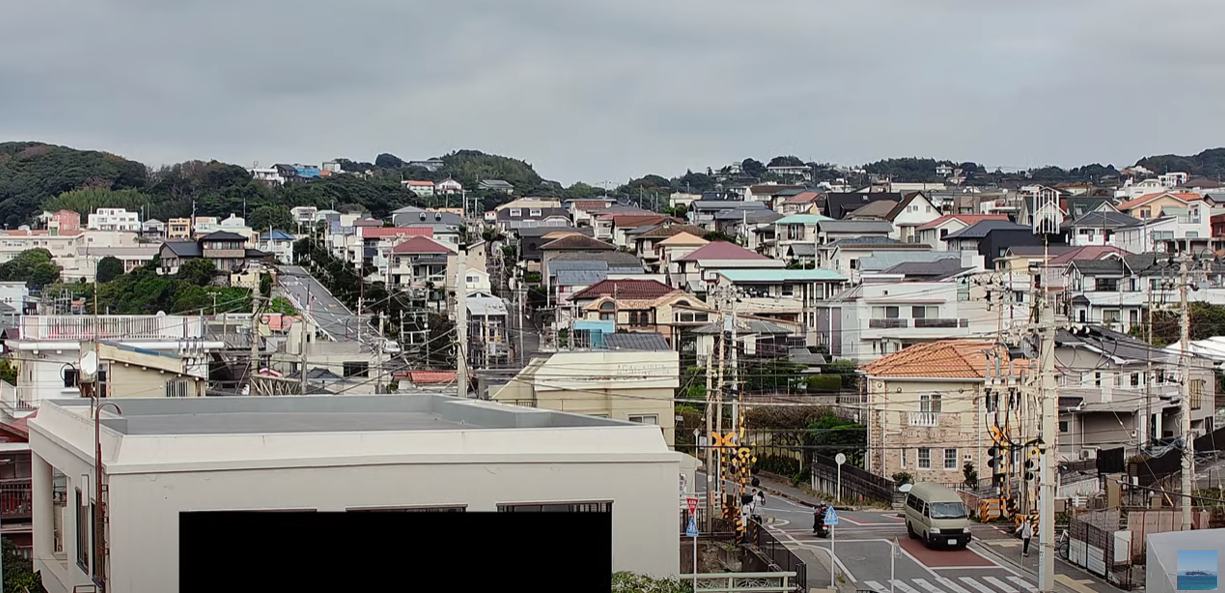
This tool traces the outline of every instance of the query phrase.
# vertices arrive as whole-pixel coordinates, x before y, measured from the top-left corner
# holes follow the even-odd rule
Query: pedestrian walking
[[[764,490],[756,490],[756,499],[757,505],[759,509],[765,509],[765,497]]]
[[[1028,556],[1028,552],[1033,533],[1033,528],[1032,523],[1028,518],[1024,519],[1019,527],[1018,531],[1023,543],[1023,556]]]

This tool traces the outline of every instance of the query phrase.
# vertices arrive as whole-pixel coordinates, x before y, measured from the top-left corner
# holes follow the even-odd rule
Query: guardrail
[[[772,593],[793,593],[798,585],[794,581],[797,573],[791,572],[763,572],[761,573],[713,573],[696,575],[697,585],[694,593],[745,593],[749,592]],[[695,574],[681,574],[678,579],[683,583],[692,583],[695,579]]]

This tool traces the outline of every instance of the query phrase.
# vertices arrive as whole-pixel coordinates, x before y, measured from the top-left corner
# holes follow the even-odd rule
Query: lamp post
[[[108,406],[113,407],[117,415],[122,414],[120,407],[113,402],[98,402],[94,407],[94,433],[95,455],[94,461],[95,469],[94,483],[95,487],[94,528],[95,554],[95,577],[99,585],[99,592],[104,593],[108,590],[106,559],[106,536],[105,531],[106,521],[105,517],[106,507],[103,503],[104,490],[103,481],[103,473],[102,450],[100,438],[100,418],[102,409]]]

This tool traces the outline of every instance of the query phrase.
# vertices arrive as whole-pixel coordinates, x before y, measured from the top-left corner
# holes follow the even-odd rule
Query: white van
[[[947,547],[961,549],[965,548],[971,539],[970,524],[967,510],[956,492],[946,487],[935,484],[923,483],[913,485],[906,495],[905,518],[908,535],[912,538],[922,539],[928,547]]]

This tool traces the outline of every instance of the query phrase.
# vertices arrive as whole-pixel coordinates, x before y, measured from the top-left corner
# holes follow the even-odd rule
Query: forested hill
[[[361,208],[380,218],[405,205],[432,206],[459,206],[457,198],[421,198],[404,189],[400,181],[457,179],[487,208],[522,195],[576,199],[603,195],[607,190],[580,182],[567,186],[542,178],[529,162],[467,149],[441,156],[444,166],[432,172],[389,153],[379,154],[372,163],[335,158],[348,173],[272,189],[252,180],[246,168],[217,161],[190,161],[154,170],[141,163],[105,152],[81,150],[35,142],[0,143],[0,221],[9,229],[29,222],[42,210],[71,209],[85,215],[99,207],[118,207],[144,211],[146,218],[164,219],[191,215],[193,202],[198,215],[221,216],[246,212],[249,225],[258,228],[289,226],[289,207],[301,205],[340,209]],[[765,162],[744,158],[737,173],[721,170],[689,171],[677,176],[647,174],[606,192],[616,197],[639,201],[645,205],[666,204],[666,195],[674,191],[711,192],[720,184],[746,184],[786,180],[767,168],[782,165],[809,167],[816,182],[844,179],[851,183],[863,183],[873,175],[901,182],[941,182],[946,177],[936,171],[942,166],[961,170],[967,184],[1010,183],[1107,182],[1120,174],[1114,166],[1095,164],[1068,169],[1051,166],[1023,171],[991,170],[975,163],[912,157],[880,160],[855,170],[802,160],[793,156],[777,156]],[[1167,155],[1144,157],[1137,164],[1155,172],[1185,171],[1193,176],[1225,177],[1225,148],[1214,148],[1192,156]],[[503,179],[514,186],[513,194],[477,190],[479,180]]]

